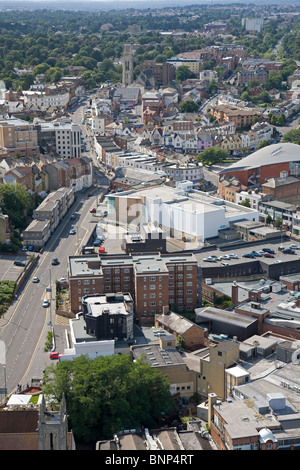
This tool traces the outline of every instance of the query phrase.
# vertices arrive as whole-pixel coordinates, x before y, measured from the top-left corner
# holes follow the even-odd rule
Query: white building
[[[197,163],[192,163],[180,164],[166,165],[164,169],[167,178],[171,178],[174,181],[183,181],[188,180],[196,183],[200,182],[203,178],[203,166],[201,162]]]
[[[38,133],[39,145],[49,151],[53,150],[63,158],[80,157],[81,155],[81,130],[79,125],[73,123],[71,119],[65,119],[50,122],[35,120],[35,126],[39,129]]]
[[[250,191],[242,191],[236,192],[235,197],[236,195],[236,203],[239,204],[248,199],[250,203],[250,207],[253,209],[258,210],[258,206],[260,201],[261,201],[263,195],[261,193],[249,190]]]
[[[196,242],[202,242],[210,238],[217,236],[220,229],[229,228],[231,222],[243,219],[257,222],[259,218],[259,211],[210,196],[200,191],[185,191],[185,182],[175,188],[168,186],[162,185],[137,191],[129,191],[108,195],[107,200],[108,213],[110,218],[115,217],[117,223],[124,225],[135,230],[138,224],[151,222],[156,224],[166,231],[168,236],[179,239],[189,239]]]
[[[54,87],[48,87],[47,90],[23,90],[24,102],[26,108],[30,108],[32,110],[38,110],[45,111],[49,108],[53,107],[66,108],[68,105],[70,99],[70,95],[68,91],[64,90],[58,90]]]

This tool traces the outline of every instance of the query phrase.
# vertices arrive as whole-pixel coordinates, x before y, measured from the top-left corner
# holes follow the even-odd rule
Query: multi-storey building
[[[37,132],[34,128],[33,124],[14,117],[13,116],[5,119],[0,119],[0,154],[5,155],[11,155],[18,154],[22,157],[27,156],[39,156],[39,148],[37,136]]]
[[[73,157],[81,157],[81,135],[80,126],[73,123],[69,118],[64,120],[48,122],[39,122],[35,127],[37,131],[39,144],[44,150],[47,153],[57,154],[63,158],[69,159]]]
[[[179,255],[153,254],[149,253],[141,255],[107,255],[101,257],[97,255],[73,256],[69,257],[69,265],[68,269],[69,275],[71,310],[78,313],[82,308],[82,300],[85,295],[118,292],[129,292],[134,299],[136,320],[143,324],[153,324],[155,315],[162,313],[163,307],[170,305],[173,309],[193,311],[196,307],[198,298],[198,267],[196,257],[191,253]]]

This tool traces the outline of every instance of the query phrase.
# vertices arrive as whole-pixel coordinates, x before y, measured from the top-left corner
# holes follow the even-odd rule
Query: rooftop
[[[218,173],[225,173],[236,170],[240,170],[258,168],[258,167],[283,163],[288,163],[300,160],[300,150],[299,145],[291,143],[280,143],[278,144],[273,144],[260,149],[236,162],[231,165],[225,169],[223,169]]]

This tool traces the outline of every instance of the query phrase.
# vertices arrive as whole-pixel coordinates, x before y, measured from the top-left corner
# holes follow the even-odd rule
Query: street
[[[49,358],[49,350],[44,351],[47,336],[53,324],[56,335],[55,341],[60,341],[60,349],[64,341],[64,333],[68,322],[60,329],[60,325],[55,325],[56,318],[55,311],[55,290],[56,280],[62,277],[67,278],[67,264],[68,256],[80,253],[81,245],[87,241],[95,227],[92,223],[93,215],[88,211],[93,207],[97,207],[98,199],[105,187],[90,188],[91,198],[85,194],[79,193],[67,216],[61,222],[49,240],[35,267],[22,286],[17,299],[0,319],[0,341],[4,342],[6,351],[5,358],[1,357],[0,372],[0,398],[2,402],[5,397],[5,387],[8,395],[16,390],[18,383],[23,387],[30,383],[32,379],[42,379],[45,367],[53,363]],[[44,298],[50,299],[50,307],[45,309],[42,305]],[[58,266],[52,266],[51,262],[54,257],[58,258],[59,262]],[[35,283],[31,282],[34,276],[38,277],[41,282]],[[76,232],[73,236],[69,232],[72,227]],[[76,216],[75,220],[70,219],[72,213]]]

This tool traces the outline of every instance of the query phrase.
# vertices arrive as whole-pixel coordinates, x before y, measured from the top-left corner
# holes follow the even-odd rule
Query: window
[[[84,280],[84,285],[89,285],[90,283],[90,281],[88,280]]]

